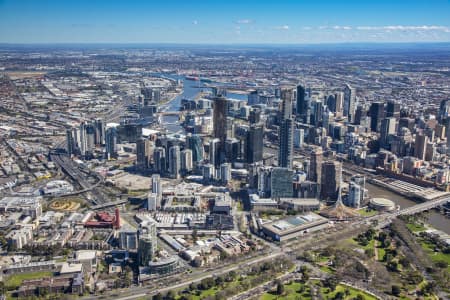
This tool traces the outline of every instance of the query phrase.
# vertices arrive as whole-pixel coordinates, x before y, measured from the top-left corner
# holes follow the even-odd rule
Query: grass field
[[[19,274],[15,274],[8,277],[5,282],[5,285],[8,290],[12,290],[16,289],[21,285],[23,280],[37,279],[45,277],[49,277],[53,276],[53,272],[43,271],[41,272],[25,273]]]
[[[379,213],[375,210],[368,210],[365,208],[357,210],[357,213],[361,215],[362,216],[366,217],[370,217],[375,215]]]
[[[277,295],[275,291],[269,292],[264,294],[259,298],[262,300],[270,300],[281,299],[290,300],[301,299],[305,299],[307,300],[312,299],[310,293],[309,287],[304,285],[304,284],[296,282],[284,286],[285,288],[285,294],[282,296]],[[304,289],[302,293],[299,292],[302,287]]]
[[[446,254],[442,252],[435,252],[434,249],[434,245],[431,243],[421,239],[420,243],[422,247],[429,256],[433,262],[444,261],[448,263],[447,271],[450,272],[450,254]]]
[[[346,293],[344,292],[348,289],[349,294],[345,296],[344,295],[344,300],[348,300],[353,299],[359,294],[363,295],[365,300],[376,300],[377,298],[362,291],[342,284],[339,284],[333,292],[326,292],[327,288],[321,288],[320,290],[325,299],[333,299],[337,293],[342,292]]]
[[[407,223],[406,225],[409,230],[414,233],[424,231],[426,230],[426,227],[420,224],[414,223]]]

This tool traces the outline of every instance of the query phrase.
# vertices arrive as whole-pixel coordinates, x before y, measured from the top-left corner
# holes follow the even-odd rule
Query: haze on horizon
[[[435,42],[450,42],[450,1],[442,0],[428,1],[424,0],[336,1],[329,0],[311,1],[296,0],[264,1],[249,0],[245,1],[230,0],[226,1],[152,1],[125,0],[116,1],[94,0],[64,1],[48,0],[38,1],[26,0],[22,1],[0,0],[0,43],[169,43],[192,44],[303,44],[328,43],[350,43]]]

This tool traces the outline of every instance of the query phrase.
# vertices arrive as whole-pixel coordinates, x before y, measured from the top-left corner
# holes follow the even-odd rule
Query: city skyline
[[[45,1],[5,1],[0,1],[0,43],[169,43],[192,44],[295,44],[425,42],[450,42],[450,3],[446,1],[433,1],[432,5],[426,1],[366,1],[362,2],[354,1],[336,2],[325,0],[312,3],[305,1],[267,1],[262,4],[256,1],[226,1],[211,1],[206,5],[199,1],[182,2],[177,0],[169,3],[149,3],[142,1],[92,1],[60,2],[51,0]]]

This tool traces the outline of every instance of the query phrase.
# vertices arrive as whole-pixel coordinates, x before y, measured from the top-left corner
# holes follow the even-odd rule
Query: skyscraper
[[[395,130],[396,119],[393,117],[384,118],[381,124],[380,137],[380,147],[381,147],[385,149],[389,149],[389,146],[388,141],[389,135],[394,135],[396,131]]]
[[[372,132],[380,132],[381,122],[384,116],[384,103],[382,102],[373,102],[370,107],[370,112],[369,112],[371,119],[370,127]]]
[[[94,123],[95,129],[95,144],[100,146],[101,145],[105,142],[105,128],[102,120],[100,119],[95,119]]]
[[[334,161],[326,161],[322,163],[321,172],[321,198],[325,200],[329,200],[333,201],[337,200],[338,194],[339,184],[339,180],[341,175],[342,167],[340,162]]]
[[[181,165],[181,161],[180,146],[176,145],[169,148],[169,161],[168,159],[169,165],[169,172],[172,178],[174,178],[178,179],[180,175]]]
[[[426,135],[422,134],[416,134],[415,141],[415,146],[414,151],[415,157],[419,158],[420,160],[424,160],[425,158],[426,150],[426,146],[428,141],[428,137]]]
[[[335,99],[335,108],[334,112],[337,114],[342,114],[343,110],[344,102],[344,93],[342,92],[337,92],[334,97]],[[352,121],[354,121],[353,119]]]
[[[308,103],[306,97],[305,89],[302,85],[298,85],[297,88],[296,110],[296,114],[301,121],[302,119],[302,122],[305,122],[305,117],[307,113],[308,107]]]
[[[348,117],[349,122],[353,122],[354,120],[354,116],[356,108],[356,90],[349,85],[347,83],[344,88],[344,100],[343,115],[347,117]]]
[[[140,170],[146,170],[149,166],[150,146],[150,142],[148,139],[144,138],[139,138],[136,142],[136,167]]]
[[[286,168],[292,168],[293,158],[293,138],[294,122],[292,116],[292,90],[288,89],[283,89],[281,93],[283,102],[282,105],[282,117],[280,126],[279,131],[279,144],[278,163],[279,167]]]
[[[105,148],[106,158],[109,159],[117,157],[117,132],[116,127],[109,127],[106,129],[105,138]]]
[[[276,199],[277,198],[288,198],[293,196],[293,171],[287,168],[277,167],[279,168],[273,168],[270,178],[271,178],[271,197]]]
[[[165,149],[162,147],[157,147],[154,149],[153,156],[153,161],[154,159],[153,167],[153,171],[162,174],[164,174],[166,171],[167,162]]]
[[[264,127],[261,123],[259,124],[252,124],[248,130],[245,143],[246,143],[245,153],[246,155],[246,163],[254,163],[260,161],[262,161],[263,157],[263,141]]]
[[[196,134],[192,135],[189,134],[186,138],[186,143],[188,148],[192,150],[192,156],[193,162],[198,162],[202,160],[203,158],[203,145],[202,140],[200,136]]]
[[[248,105],[255,105],[259,103],[259,100],[258,91],[254,90],[252,92],[251,90],[249,94],[248,95]]]
[[[138,243],[138,262],[140,266],[148,266],[155,256],[156,249],[157,245],[156,228],[156,223],[151,221],[148,221],[141,223],[138,233],[139,242]]]
[[[387,103],[386,110],[386,117],[394,117],[397,121],[400,117],[400,104],[396,102],[392,101],[388,101]]]
[[[66,150],[69,156],[75,154],[75,140],[73,134],[73,129],[67,129],[66,132]]]
[[[213,107],[213,126],[214,138],[220,139],[220,147],[224,146],[226,138],[227,126],[227,120],[228,102],[226,98],[222,96],[218,96],[214,98]]]
[[[323,102],[317,99],[313,101],[312,100],[311,106],[312,112],[310,122],[310,124],[316,126],[314,127],[319,127],[322,120],[323,112]]]
[[[186,174],[187,173],[191,172],[193,168],[193,165],[192,150],[188,149],[185,149],[181,151],[181,171]]]
[[[311,153],[310,158],[310,166],[308,174],[308,179],[315,182],[320,183],[321,177],[321,168],[323,157],[323,152],[321,148],[319,147],[315,147]]]
[[[220,166],[221,161],[220,158],[220,139],[216,138],[210,140],[209,149],[209,159],[210,163],[214,165],[216,167]]]

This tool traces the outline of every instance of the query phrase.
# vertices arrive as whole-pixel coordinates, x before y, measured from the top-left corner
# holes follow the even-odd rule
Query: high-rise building
[[[300,128],[295,128],[294,131],[294,136],[293,140],[294,146],[295,148],[302,149],[303,148],[304,140],[304,129]]]
[[[102,120],[100,119],[95,119],[94,123],[95,129],[95,144],[99,146],[104,144],[105,142],[105,128]]]
[[[192,171],[193,169],[193,159],[192,150],[188,149],[185,149],[181,151],[181,171],[184,173],[188,173]]]
[[[347,206],[355,208],[359,208],[362,202],[364,192],[362,187],[354,182],[350,182],[349,185],[349,190],[348,195],[344,203]]]
[[[224,147],[227,135],[227,122],[228,102],[226,98],[222,96],[218,96],[214,98],[213,107],[213,126],[214,138],[219,139],[220,143],[220,148]],[[219,151],[222,152],[224,151]]]
[[[311,115],[310,124],[316,127],[319,127],[321,123],[324,109],[323,108],[323,104],[321,100],[320,100],[317,99],[312,101],[311,106],[312,111]]]
[[[246,163],[254,163],[260,161],[262,161],[263,157],[263,143],[264,127],[261,123],[259,124],[252,124],[249,129],[247,133],[245,144],[246,144],[245,152],[246,158]]]
[[[140,266],[148,266],[155,256],[156,249],[157,245],[156,228],[156,223],[152,221],[148,221],[141,223],[138,233],[139,242],[138,243],[138,262]]]
[[[161,147],[157,147],[154,149],[153,156],[153,161],[154,159],[153,167],[153,171],[156,172],[160,174],[165,174],[165,173],[167,169],[167,160],[166,155],[165,148]]]
[[[241,154],[241,141],[235,138],[231,138],[233,139],[227,139],[225,143],[225,155],[226,161],[230,162],[234,162],[238,160],[242,155]]]
[[[198,162],[202,160],[203,158],[203,145],[202,140],[200,136],[195,134],[191,135],[189,134],[186,138],[186,143],[188,148],[192,150],[192,154],[193,162]]]
[[[315,147],[311,153],[310,158],[310,165],[308,173],[308,180],[315,182],[320,183],[321,177],[321,173],[323,157],[323,152],[321,148],[319,147]]]
[[[293,197],[293,171],[287,168],[278,167],[273,169],[270,177],[271,179],[271,197],[275,199],[280,198],[288,198]]]
[[[385,149],[389,149],[388,139],[390,135],[394,135],[396,131],[395,132],[396,119],[393,117],[384,118],[381,124],[380,137],[380,147],[384,148]]]
[[[292,119],[293,93],[292,89],[288,88],[283,88],[281,91],[282,106],[281,109],[281,119]]]
[[[307,114],[309,104],[308,103],[306,96],[305,89],[303,86],[299,85],[297,87],[296,112],[296,116],[297,114],[298,118],[304,122],[305,122],[305,117]]]
[[[111,159],[117,157],[117,132],[116,127],[109,127],[106,129],[105,138],[105,149],[106,157],[107,159]]]
[[[229,163],[222,163],[220,167],[220,178],[221,182],[226,184],[227,183],[231,180],[231,164]]]
[[[293,139],[294,123],[293,119],[283,119],[279,131],[279,146],[278,161],[278,165],[283,168],[292,168],[293,160]]]
[[[76,146],[76,142],[73,135],[73,129],[67,129],[66,132],[66,150],[69,156],[75,154]]]
[[[396,102],[392,101],[388,101],[387,103],[386,110],[386,117],[394,117],[397,121],[400,117],[400,104]]]
[[[176,145],[169,148],[169,156],[168,154],[169,160],[168,158],[169,166],[169,174],[170,174],[172,178],[176,178],[177,180],[180,176],[181,164],[181,159],[180,146]]]
[[[221,151],[220,142],[221,144],[220,139],[217,138],[211,139],[209,145],[209,159],[210,163],[217,167],[220,166],[221,161],[220,156],[220,149]]]
[[[381,124],[381,122],[384,116],[384,103],[382,102],[373,102],[370,107],[370,112],[369,112],[371,120],[370,127],[372,132],[380,132]]]
[[[95,145],[95,128],[93,124],[86,122],[82,122],[80,125],[80,151],[82,156],[88,159],[93,157],[94,153]]]
[[[337,201],[338,193],[340,182],[339,182],[342,170],[341,162],[336,161],[326,161],[322,163],[321,172],[321,198],[328,201]]]
[[[335,108],[334,112],[339,115],[343,113],[344,99],[344,93],[342,92],[337,92],[334,97],[335,99]]]
[[[356,102],[356,90],[349,85],[347,83],[344,88],[344,100],[343,115],[347,117],[348,117],[349,122],[354,122],[354,116],[356,108],[357,103]]]
[[[255,105],[259,103],[259,98],[258,91],[254,90],[252,90],[248,95],[248,105],[253,106],[251,105]]]
[[[148,139],[144,138],[139,138],[136,142],[136,167],[140,170],[145,170],[149,167],[150,149],[150,142]]]
[[[450,99],[446,99],[441,101],[440,106],[438,113],[438,121],[442,124],[446,125],[446,120],[449,118],[450,114]]]
[[[152,177],[152,183],[151,190],[152,188],[152,193],[154,193],[160,197],[161,199],[162,195],[161,178],[159,174],[153,174]]]
[[[426,149],[427,141],[428,143],[428,138],[426,135],[420,134],[416,134],[415,141],[414,154],[416,155],[413,155],[421,160],[425,160]]]

